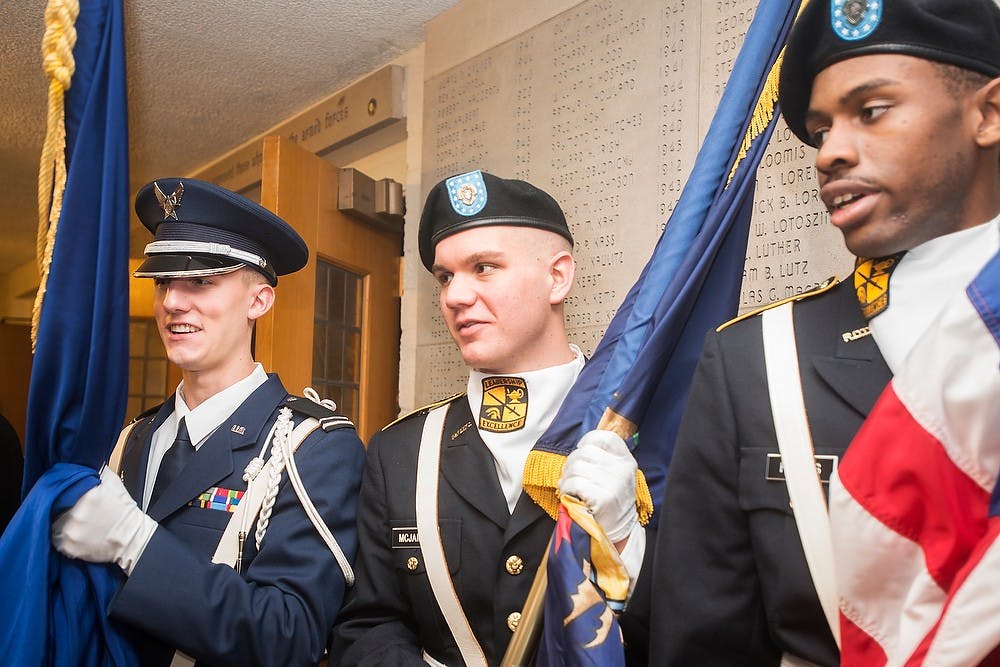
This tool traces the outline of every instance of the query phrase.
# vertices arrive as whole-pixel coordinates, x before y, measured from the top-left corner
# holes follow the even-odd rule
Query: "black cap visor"
[[[227,274],[244,267],[252,268],[261,272],[272,285],[276,284],[276,276],[272,273],[263,270],[258,266],[254,266],[229,257],[223,257],[216,255],[192,254],[156,254],[148,256],[133,274],[137,278],[163,278],[194,277]]]

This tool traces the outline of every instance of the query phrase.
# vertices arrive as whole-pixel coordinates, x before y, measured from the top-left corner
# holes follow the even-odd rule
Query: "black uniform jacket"
[[[211,487],[245,491],[244,468],[259,452],[288,395],[277,376],[272,374],[200,447],[191,462],[146,512],[160,524],[110,608],[111,617],[139,631],[137,641],[142,665],[168,665],[175,647],[198,659],[201,665],[314,665],[321,658],[328,634],[342,602],[346,584],[336,561],[303,510],[285,472],[259,553],[255,545],[252,526],[244,546],[242,572],[210,562],[232,513],[190,504]],[[297,450],[296,461],[305,489],[349,559],[356,553],[356,503],[364,462],[364,449],[353,427],[314,431]],[[173,396],[156,413],[137,422],[125,446],[121,469],[126,488],[138,502],[142,496],[152,435],[173,410]],[[297,425],[305,416],[296,412],[292,419]]]
[[[427,409],[408,416],[374,436],[370,442],[359,507],[359,555],[356,564],[357,581],[334,630],[331,663],[337,665],[422,665],[421,651],[450,666],[463,664],[457,647],[431,590],[419,544],[412,542],[416,533],[415,494],[417,455]],[[438,519],[446,558],[457,594],[474,633],[490,664],[499,664],[512,635],[507,616],[521,610],[555,523],[524,493],[510,515],[490,453],[480,436],[464,395],[450,403],[444,427],[440,462]],[[520,567],[506,567],[510,557],[520,559]]]
[[[695,376],[669,471],[657,541],[653,577],[650,664],[691,666],[778,665],[783,651],[821,665],[839,666],[839,655],[810,578],[784,480],[768,480],[768,454],[778,454],[764,366],[760,316],[755,316],[708,335]],[[842,283],[828,292],[799,301],[793,308],[799,364],[805,403],[816,455],[841,456],[891,376],[871,335],[845,342],[843,334],[866,327],[849,284]]]

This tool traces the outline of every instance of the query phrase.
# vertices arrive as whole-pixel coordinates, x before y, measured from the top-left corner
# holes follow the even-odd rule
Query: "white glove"
[[[635,491],[637,464],[626,444],[619,436],[609,431],[594,430],[585,434],[580,440],[575,450],[567,457],[558,486],[560,493],[574,496],[586,504],[612,543],[616,543],[627,538],[638,523]]]
[[[63,513],[53,522],[51,534],[53,546],[65,556],[96,563],[106,563],[115,562],[129,575],[159,524],[141,511],[124,487],[120,479],[105,466],[100,473],[101,483],[86,492],[73,507]]]

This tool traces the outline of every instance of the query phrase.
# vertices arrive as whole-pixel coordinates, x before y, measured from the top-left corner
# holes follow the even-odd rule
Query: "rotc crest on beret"
[[[487,191],[481,172],[477,170],[447,179],[446,186],[453,209],[459,214],[466,217],[475,215],[483,209],[487,202]]]
[[[483,381],[483,395],[479,418],[479,427],[486,431],[501,433],[512,432],[524,428],[528,406],[528,396],[526,382],[520,377],[485,377]]]
[[[872,33],[879,24],[882,16],[882,8],[883,0],[831,0],[831,25],[835,33],[844,40],[853,41],[863,39]]]

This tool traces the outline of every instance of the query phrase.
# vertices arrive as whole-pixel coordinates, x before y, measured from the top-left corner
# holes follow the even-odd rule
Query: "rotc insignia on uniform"
[[[871,259],[857,258],[854,274],[854,285],[862,313],[866,319],[870,319],[885,310],[889,303],[889,279],[903,253],[899,253],[888,257]]]
[[[231,513],[235,510],[246,491],[241,490],[227,489],[219,487],[211,487],[194,499],[188,503],[189,506],[212,510],[223,511]]]
[[[451,440],[455,440],[463,434],[470,428],[474,425],[472,421],[466,423],[451,435]]]
[[[844,342],[851,342],[865,337],[871,335],[870,327],[867,326],[847,332],[843,332],[841,335]]]
[[[504,433],[515,431],[524,428],[528,406],[528,396],[526,384],[521,377],[487,377],[483,379],[483,394],[478,426],[485,431]]]
[[[447,189],[452,207],[459,214],[463,216],[473,216],[480,212],[485,206],[487,202],[487,193],[485,183],[481,172],[477,170],[449,178],[446,182]]]
[[[844,40],[853,41],[863,39],[871,34],[879,24],[882,16],[882,0],[831,0],[831,25],[835,33]]]
[[[180,207],[184,191],[183,182],[179,182],[176,188],[169,196],[164,194],[155,181],[154,183],[154,192],[161,208],[164,214],[164,220],[171,218],[178,221],[176,209]]]

